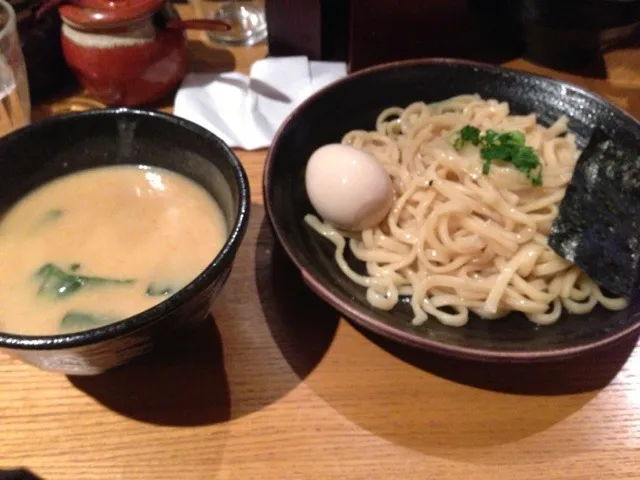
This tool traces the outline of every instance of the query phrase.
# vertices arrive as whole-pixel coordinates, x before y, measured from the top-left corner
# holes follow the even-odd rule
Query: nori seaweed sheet
[[[585,149],[578,160],[571,182],[561,203],[548,240],[549,246],[562,257],[576,264],[599,286],[618,296],[629,298],[640,277],[640,152],[618,145],[600,129],[596,129]]]

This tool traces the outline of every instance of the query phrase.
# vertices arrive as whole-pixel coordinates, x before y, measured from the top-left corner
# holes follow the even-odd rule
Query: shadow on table
[[[301,280],[297,271],[280,256],[264,216],[263,206],[254,203],[248,228],[228,282],[213,306],[213,312],[224,343],[225,368],[231,397],[231,418],[236,419],[260,410],[276,402],[299,385],[315,368],[322,359],[334,338],[339,318],[337,313],[311,294]]]
[[[259,248],[269,248],[271,260],[267,262],[256,261],[256,277],[261,305],[271,334],[283,356],[294,371],[301,379],[305,378],[321,360],[332,341],[335,335],[340,318],[340,314],[314,294],[303,281],[300,273],[279,244],[274,240],[271,228],[265,217],[261,225],[257,243]]]
[[[41,477],[37,476],[28,470],[21,468],[20,469],[4,470],[0,470],[0,480],[42,480]]]
[[[217,73],[230,71],[234,71],[236,67],[236,60],[233,54],[229,50],[216,47],[203,40],[195,39],[187,39],[187,47],[189,54],[189,72],[196,72]]]
[[[361,330],[345,331],[344,336],[353,335],[348,353],[337,349],[332,358],[339,369],[309,380],[306,384],[344,418],[377,436],[397,445],[437,457],[482,465],[504,465],[506,454],[512,464],[529,464],[535,456],[544,454],[544,462],[593,450],[594,436],[607,434],[596,430],[609,428],[606,422],[593,422],[592,427],[582,427],[576,417],[592,418],[605,402],[611,402],[611,396],[605,388],[620,371],[634,350],[638,336],[631,336],[599,351],[560,362],[548,362],[532,364],[497,364],[455,359],[406,347]],[[589,408],[590,413],[580,413],[589,403],[597,400],[597,406]],[[549,430],[556,430],[558,441],[551,440]],[[565,443],[563,434],[572,441]]]
[[[298,272],[275,245],[261,206],[254,203],[248,231],[237,255],[231,275],[213,307],[214,317],[202,327],[181,339],[121,368],[93,377],[68,377],[72,384],[110,409],[136,420],[163,425],[190,426],[225,422],[257,411],[277,401],[298,385],[320,362],[332,341],[338,325],[339,315],[309,291],[302,281]]]
[[[96,376],[69,376],[69,380],[74,386],[110,409],[120,414],[143,422],[176,426],[194,426],[225,422],[230,419],[230,395],[223,360],[221,337],[212,317],[203,326],[191,332],[184,334],[174,342],[124,366]]]
[[[595,391],[606,387],[621,369],[633,351],[638,341],[638,335],[628,337],[610,346],[565,360],[534,363],[500,363],[475,361],[453,358],[422,351],[396,343],[356,326],[357,330],[380,347],[405,362],[430,373],[454,382],[478,388],[497,392],[521,395],[565,395]]]
[[[594,422],[593,428],[581,427],[575,420],[564,423],[597,398],[625,364],[636,344],[637,336],[629,338],[596,353],[558,363],[518,364],[495,364],[453,359],[394,344],[368,332],[362,332],[365,338],[360,342],[353,342],[353,357],[369,357],[372,363],[363,366],[344,361],[341,365],[340,375],[333,375],[330,382],[320,378],[309,384],[312,389],[345,418],[375,435],[394,443],[426,454],[458,461],[486,465],[504,465],[506,454],[512,464],[530,463],[534,456],[544,454],[544,462],[593,449],[594,435],[606,435],[595,430],[607,427],[607,423]],[[379,371],[376,384],[366,383],[366,393],[360,393],[358,375],[372,376],[372,371]],[[558,428],[560,438],[570,438],[571,442],[551,441],[547,431]],[[590,415],[609,398],[605,396],[598,401],[600,406],[592,408]],[[370,349],[378,349],[378,355],[371,356]],[[385,357],[379,348],[391,354]]]

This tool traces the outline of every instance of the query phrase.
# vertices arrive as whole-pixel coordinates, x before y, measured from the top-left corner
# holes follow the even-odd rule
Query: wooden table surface
[[[359,331],[311,294],[278,249],[265,222],[261,184],[265,151],[238,152],[252,186],[252,219],[230,280],[212,310],[215,321],[190,342],[136,364],[99,377],[73,378],[45,373],[0,354],[0,469],[24,467],[44,479],[307,479],[576,479],[640,479],[640,349],[633,339],[593,356],[561,364],[529,366],[496,366],[457,361],[398,348]],[[640,50],[622,50],[606,55],[607,81],[558,73],[515,59],[506,65],[567,79],[597,91],[640,118]],[[190,42],[193,71],[247,70],[251,63],[266,54],[265,47],[227,49],[213,48],[196,35]],[[82,95],[37,107],[35,117],[86,104]],[[161,108],[170,111],[170,98]]]

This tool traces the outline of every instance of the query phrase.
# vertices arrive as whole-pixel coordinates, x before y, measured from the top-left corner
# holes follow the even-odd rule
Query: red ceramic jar
[[[96,5],[63,5],[59,10],[63,21],[61,42],[65,59],[82,85],[94,96],[108,105],[120,105],[129,106],[150,103],[166,95],[182,80],[187,70],[187,51],[183,30],[163,28],[163,23],[178,16],[172,6],[163,0],[120,0],[116,2],[93,0]]]
[[[62,50],[67,63],[83,86],[96,98],[109,105],[133,106],[153,102],[170,92],[182,80],[187,70],[187,53],[184,29],[196,29],[223,32],[232,28],[228,23],[216,20],[192,20],[182,21],[169,0],[45,0],[35,16],[40,17],[51,8],[57,7],[63,22],[61,38]]]

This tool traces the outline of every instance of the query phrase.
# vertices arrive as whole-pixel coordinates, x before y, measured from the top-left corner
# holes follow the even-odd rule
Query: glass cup
[[[267,27],[264,4],[263,2],[256,1],[234,0],[229,0],[224,2],[220,2],[219,6],[208,15],[208,18],[223,21],[229,23],[232,28],[227,32],[223,32],[209,33],[210,40],[216,43],[224,45],[251,46],[258,43],[266,39],[267,35]]]
[[[0,0],[0,137],[29,123],[31,112],[31,107],[25,63],[16,26],[16,15],[11,5],[4,0]]]

